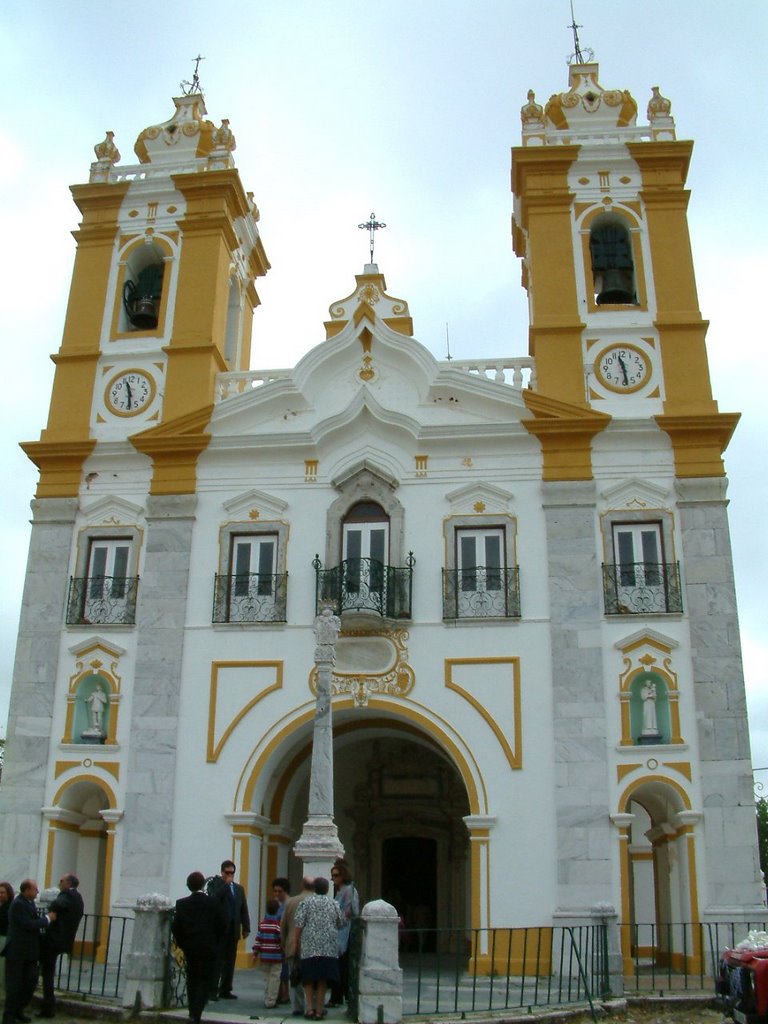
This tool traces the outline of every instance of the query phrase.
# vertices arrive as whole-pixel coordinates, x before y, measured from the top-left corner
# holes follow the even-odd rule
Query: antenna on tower
[[[446,322],[446,339],[447,361],[451,361],[452,357],[450,352],[449,333],[449,329],[448,322]]]
[[[189,81],[182,81],[180,84],[180,89],[183,95],[187,96],[203,92],[200,81],[199,74],[199,66],[204,57],[198,54],[193,60],[195,67],[191,82]]]
[[[589,63],[594,59],[594,50],[588,47],[583,50],[581,48],[578,33],[578,29],[584,26],[576,24],[573,4],[573,0],[570,0],[570,6],[572,21],[569,27],[573,33],[575,50],[567,58],[568,66],[574,63],[579,64]]]

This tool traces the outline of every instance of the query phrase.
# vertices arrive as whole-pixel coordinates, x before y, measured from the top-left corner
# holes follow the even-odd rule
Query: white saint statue
[[[643,702],[643,727],[641,736],[655,736],[659,735],[656,707],[656,684],[649,680],[640,691],[640,695]]]
[[[102,717],[104,709],[108,702],[108,699],[101,684],[98,684],[94,689],[90,695],[84,702],[88,705],[91,729],[97,732],[102,732]]]

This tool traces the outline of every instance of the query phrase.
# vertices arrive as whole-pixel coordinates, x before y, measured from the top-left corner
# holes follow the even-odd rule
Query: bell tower
[[[528,402],[537,419],[529,428],[541,438],[548,479],[584,478],[587,456],[582,447],[609,422],[593,423],[590,435],[586,410],[616,418],[653,417],[672,442],[677,477],[723,476],[722,454],[739,417],[718,413],[711,389],[705,345],[706,324],[699,310],[687,221],[688,192],[685,185],[693,143],[677,140],[670,102],[655,86],[647,106],[648,125],[637,124],[637,103],[627,90],[602,88],[597,63],[578,63],[569,67],[569,90],[552,96],[543,108],[531,91],[521,111],[523,144],[512,151],[513,245],[523,262],[523,283],[529,299],[529,351],[536,358],[537,395]],[[552,403],[560,400],[583,411],[569,414]],[[580,439],[574,422],[582,418],[584,430]]]
[[[171,119],[141,131],[134,148],[139,163],[122,167],[112,132],[96,147],[88,184],[74,186],[71,192],[83,218],[75,235],[77,250],[61,347],[54,359],[56,371],[48,422],[39,440],[23,447],[41,471],[37,497],[74,497],[78,494],[84,463],[98,442],[130,439],[134,447],[152,460],[151,494],[180,494],[194,492],[196,459],[209,442],[205,430],[213,404],[216,373],[242,371],[249,368],[252,318],[259,299],[253,282],[270,268],[258,230],[259,213],[251,193],[245,192],[234,164],[235,139],[226,118],[218,128],[208,119],[202,93],[177,97]]]

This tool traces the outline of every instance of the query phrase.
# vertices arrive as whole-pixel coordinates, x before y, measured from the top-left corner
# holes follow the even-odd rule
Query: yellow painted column
[[[554,147],[520,147],[513,150],[512,187],[519,204],[513,233],[516,253],[526,260],[527,287],[531,298],[529,337],[529,353],[536,358],[537,389],[540,393],[573,404],[585,405],[585,389],[581,338],[584,327],[579,314],[576,284],[572,209],[573,197],[568,185],[568,172],[579,151],[579,146],[558,146]]]
[[[490,958],[491,895],[490,874],[490,832],[497,820],[495,816],[481,815],[470,815],[463,818],[469,832],[470,842],[470,923],[473,938],[472,947],[473,969],[475,960],[478,973],[485,974],[490,973],[492,966]]]
[[[78,494],[82,465],[95,445],[90,438],[90,418],[105,308],[108,298],[108,285],[115,240],[118,232],[118,214],[129,184],[109,184],[75,185],[71,191],[82,216],[80,227],[73,234],[78,243],[61,346],[58,353],[52,357],[56,367],[47,427],[42,433],[40,441],[23,444],[23,449],[41,471],[36,497],[72,497]]]

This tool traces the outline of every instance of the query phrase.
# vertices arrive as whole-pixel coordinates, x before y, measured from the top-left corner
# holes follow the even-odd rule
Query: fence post
[[[614,906],[606,902],[600,902],[590,907],[590,914],[595,924],[600,925],[603,933],[601,975],[601,996],[612,995],[621,995],[623,991],[623,964],[618,923],[618,915]]]
[[[363,935],[359,980],[359,994],[358,1021],[362,1024],[399,1024],[403,1015],[403,979],[398,957],[398,912],[394,907],[382,900],[376,900],[366,904],[362,909]]]
[[[134,908],[135,915],[130,952],[127,954],[125,971],[126,981],[122,1005],[138,1009],[157,1009],[164,1005],[168,987],[170,932],[170,921],[174,904],[168,897],[158,893],[139,896]]]

